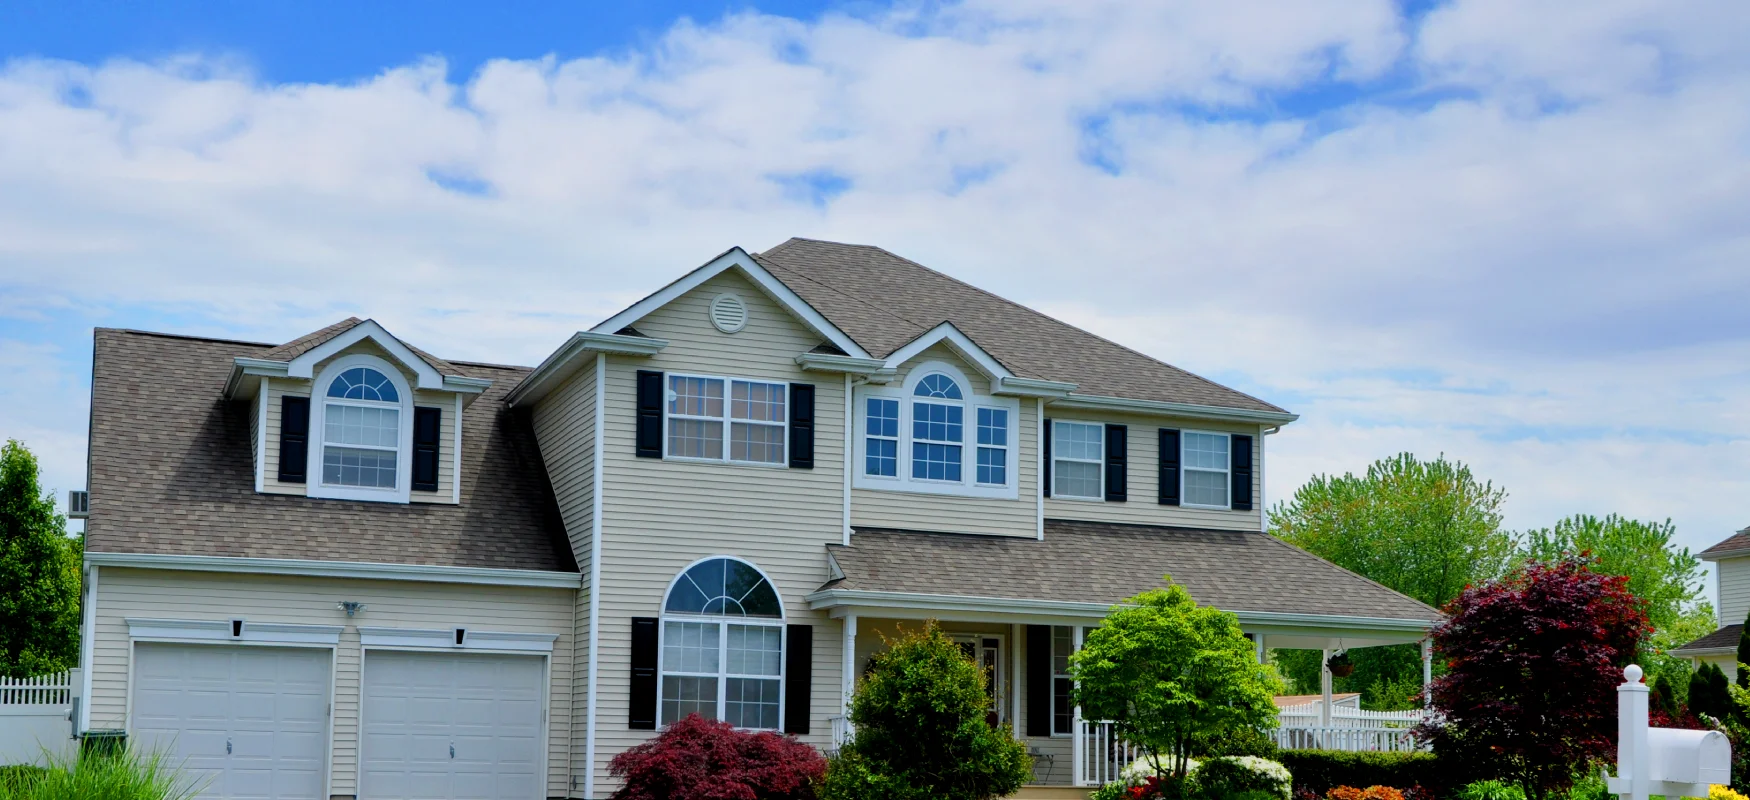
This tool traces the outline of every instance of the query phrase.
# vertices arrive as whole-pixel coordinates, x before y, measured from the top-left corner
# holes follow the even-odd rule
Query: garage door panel
[[[133,736],[145,746],[165,750],[203,788],[201,796],[235,798],[323,798],[327,757],[328,672],[333,653],[324,649],[140,643],[135,646]],[[276,681],[281,675],[298,677],[281,687]]]
[[[545,672],[541,657],[455,653],[375,651],[366,654],[363,681],[365,715],[362,721],[360,752],[362,771],[361,798],[544,798],[544,778],[539,769],[542,754],[542,706]]]

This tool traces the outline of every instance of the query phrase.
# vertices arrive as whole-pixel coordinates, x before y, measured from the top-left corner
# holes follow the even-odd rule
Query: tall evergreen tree
[[[0,588],[0,675],[20,677],[67,669],[77,662],[79,626],[80,572],[77,543],[65,536],[65,519],[56,511],[52,495],[44,492],[39,485],[38,465],[34,455],[17,440],[9,440],[0,451]]]

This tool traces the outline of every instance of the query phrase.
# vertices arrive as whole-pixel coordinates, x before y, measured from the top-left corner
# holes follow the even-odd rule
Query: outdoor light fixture
[[[366,610],[367,606],[360,602],[356,601],[341,601],[337,603],[337,607],[345,611],[348,618],[354,617],[358,613]]]

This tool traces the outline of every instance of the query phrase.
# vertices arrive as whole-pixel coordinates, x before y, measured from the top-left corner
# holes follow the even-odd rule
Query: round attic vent
[[[748,322],[748,310],[743,300],[735,294],[721,294],[710,303],[709,314],[712,324],[721,331],[727,333],[734,333],[743,329]]]

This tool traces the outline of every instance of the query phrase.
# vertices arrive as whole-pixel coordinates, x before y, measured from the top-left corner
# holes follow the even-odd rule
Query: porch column
[[[849,704],[854,693],[856,672],[855,644],[857,631],[857,616],[853,611],[845,615],[843,619],[841,714],[844,718],[847,731],[849,724]]]
[[[1022,666],[1021,655],[1023,626],[1018,623],[1012,623],[1009,640],[1010,662],[1009,678],[1010,698],[1008,720],[1016,740],[1022,740],[1022,728],[1020,723],[1021,685]]]
[[[1425,701],[1430,700],[1429,694],[1431,682],[1432,648],[1431,639],[1424,639],[1421,643],[1422,669],[1423,692]]]
[[[1320,726],[1326,728],[1330,727],[1332,716],[1332,683],[1333,677],[1328,666],[1332,653],[1331,648],[1326,648],[1321,651],[1321,661],[1320,668],[1322,700],[1320,710]]]
[[[1266,663],[1266,650],[1265,635],[1261,633],[1255,633],[1253,638],[1255,646],[1257,663],[1261,665]]]

